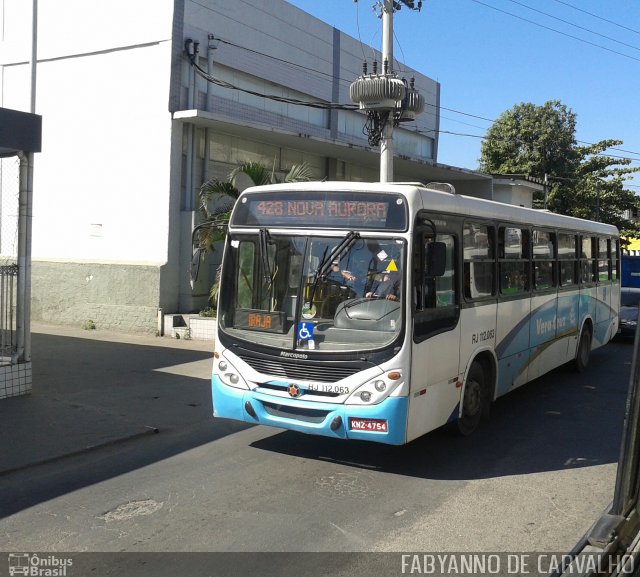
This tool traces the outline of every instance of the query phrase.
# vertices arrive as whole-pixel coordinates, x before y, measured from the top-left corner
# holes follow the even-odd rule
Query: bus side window
[[[580,282],[584,284],[592,283],[596,281],[596,250],[594,246],[597,240],[592,237],[583,237],[581,243],[580,266]]]
[[[619,279],[619,248],[617,239],[610,239],[610,246],[611,254],[610,252],[611,264],[611,270],[612,278],[614,281]]]
[[[598,269],[598,282],[605,282],[611,279],[610,266],[610,255],[609,240],[605,238],[597,238],[598,248],[598,259],[597,263]]]
[[[440,234],[436,237],[436,241],[446,244],[446,263],[444,275],[431,279],[429,286],[434,293],[430,301],[430,306],[437,308],[443,308],[457,304],[456,292],[455,255],[455,238],[451,235]]]
[[[556,286],[554,271],[554,267],[556,252],[555,248],[556,242],[556,235],[552,232],[537,230],[533,230],[533,258],[534,274],[533,278],[534,284],[534,290],[540,291],[550,289]]]
[[[484,224],[468,222],[464,225],[463,234],[463,257],[464,291],[466,299],[473,299],[492,296],[495,292],[494,237],[494,228]]]
[[[560,286],[564,287],[576,284],[576,237],[574,234],[558,233],[558,249],[559,271]]]
[[[414,264],[419,271],[415,279],[414,292],[415,303],[414,336],[417,342],[425,339],[432,335],[452,329],[457,325],[460,310],[459,303],[457,262],[458,238],[450,234],[440,233],[434,238],[432,236],[422,237],[421,252],[426,255],[425,246],[433,240],[444,243],[446,247],[446,260],[444,275],[435,277],[426,275],[426,257]]]
[[[499,231],[499,236],[504,247],[504,256],[499,260],[500,280],[500,292],[504,295],[513,295],[529,291],[529,231],[524,229],[512,227],[501,227]]]

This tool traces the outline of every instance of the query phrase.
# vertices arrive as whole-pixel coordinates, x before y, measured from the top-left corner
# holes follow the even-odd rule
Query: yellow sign
[[[389,272],[397,272],[398,270],[397,266],[394,259],[392,259],[386,269]]]
[[[640,239],[630,238],[625,239],[630,243],[625,247],[628,250],[640,250]]]

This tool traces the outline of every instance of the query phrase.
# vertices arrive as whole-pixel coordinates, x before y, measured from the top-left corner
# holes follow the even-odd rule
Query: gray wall
[[[32,271],[32,320],[49,323],[82,326],[88,320],[93,321],[98,329],[120,330],[130,332],[157,333],[157,324],[161,267],[152,265],[134,265],[111,263],[83,263],[34,261]]]

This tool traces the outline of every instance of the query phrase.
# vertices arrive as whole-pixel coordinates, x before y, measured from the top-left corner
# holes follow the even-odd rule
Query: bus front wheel
[[[592,337],[590,328],[585,325],[580,335],[574,363],[576,370],[581,373],[585,371],[588,365],[591,351],[591,343]]]
[[[486,376],[482,367],[479,363],[475,363],[471,366],[466,382],[464,395],[462,401],[462,411],[460,416],[454,424],[456,433],[463,436],[467,436],[473,433],[477,429],[484,414],[488,413],[488,400]]]

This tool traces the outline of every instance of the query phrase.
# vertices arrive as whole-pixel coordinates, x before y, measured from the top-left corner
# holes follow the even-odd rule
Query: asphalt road
[[[563,367],[496,402],[491,419],[471,438],[457,438],[440,429],[401,448],[361,442],[343,442],[211,418],[209,406],[196,407],[190,417],[152,435],[2,476],[0,482],[3,516],[0,520],[0,551],[115,551],[334,552],[357,551],[569,551],[612,499],[633,346],[628,342],[614,342],[594,352],[590,369],[581,375]],[[201,378],[202,395],[208,395],[209,385],[206,375]]]

